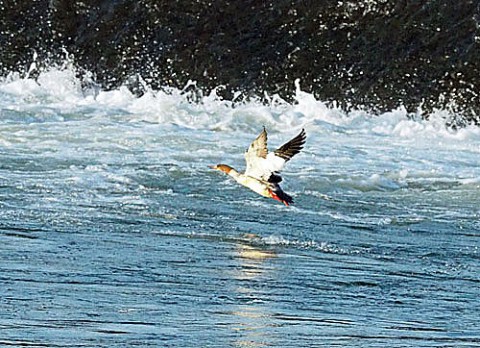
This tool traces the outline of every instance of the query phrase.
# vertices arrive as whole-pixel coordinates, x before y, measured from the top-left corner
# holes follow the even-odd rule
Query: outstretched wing
[[[248,160],[252,158],[260,157],[261,158],[266,158],[267,154],[268,154],[267,143],[267,133],[265,127],[264,127],[262,131],[256,139],[252,142],[247,151],[245,155],[248,165]]]
[[[302,131],[295,137],[274,151],[275,155],[285,160],[285,162],[289,161],[293,156],[297,154],[302,150],[306,140],[306,134],[303,128]]]
[[[306,139],[306,135],[304,129],[302,129],[301,133],[291,140],[283,145],[272,153],[268,153],[266,147],[266,132],[265,129],[262,133],[252,144],[246,154],[247,168],[245,174],[261,180],[267,181],[273,183],[278,183],[283,180],[279,174],[285,164],[289,160],[302,149]],[[264,133],[265,138],[264,143],[265,147],[265,151],[261,153],[265,156],[264,157],[258,156],[254,156],[252,146],[261,138]]]
[[[262,131],[259,135],[251,144],[247,150],[245,154],[246,165],[246,169],[245,174],[249,173],[256,172],[261,165],[263,161],[267,158],[268,153],[267,144],[267,134],[265,126]]]

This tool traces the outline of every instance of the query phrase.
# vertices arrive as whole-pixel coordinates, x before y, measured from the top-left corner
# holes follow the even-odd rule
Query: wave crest
[[[371,135],[409,139],[447,139],[461,141],[472,139],[480,140],[480,130],[476,125],[467,123],[462,127],[454,127],[453,124],[458,124],[458,115],[448,110],[437,110],[425,116],[420,108],[415,114],[410,113],[403,107],[377,115],[364,110],[344,111],[333,103],[328,104],[315,98],[313,94],[302,91],[299,80],[295,81],[295,94],[292,98],[294,102],[288,102],[276,95],[251,98],[244,101],[238,93],[233,100],[225,100],[218,95],[218,89],[214,89],[207,96],[201,93],[194,82],[189,82],[183,89],[165,88],[158,90],[151,89],[140,77],[136,78],[142,86],[142,95],[136,95],[126,85],[110,90],[101,89],[94,81],[91,74],[77,74],[72,63],[67,60],[64,65],[37,71],[35,79],[30,73],[37,68],[34,63],[25,78],[16,73],[11,73],[0,81],[0,106],[3,114],[10,110],[38,112],[41,116],[47,110],[69,119],[69,115],[81,113],[93,117],[123,117],[133,122],[138,121],[175,125],[187,128],[201,129],[224,132],[257,132],[260,127],[264,125],[272,132],[292,132],[306,126],[310,133],[315,132],[322,133],[327,132],[336,133],[342,136],[357,135]]]

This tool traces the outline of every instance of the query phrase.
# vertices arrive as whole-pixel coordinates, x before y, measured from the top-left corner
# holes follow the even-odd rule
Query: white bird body
[[[253,191],[263,196],[267,197],[271,197],[268,189],[268,185],[263,181],[261,181],[251,176],[237,172],[235,169],[229,171],[228,175],[232,177],[235,181],[244,186],[249,188]]]
[[[229,166],[224,164],[219,164],[212,167],[227,174],[240,184],[263,196],[275,199],[280,201],[286,205],[293,203],[292,197],[285,193],[278,184],[283,180],[279,174],[287,162],[302,149],[306,139],[305,131],[303,130],[294,138],[280,147],[272,153],[268,153],[267,144],[267,133],[264,127],[262,132],[251,144],[245,154],[246,166],[245,172],[241,173]]]

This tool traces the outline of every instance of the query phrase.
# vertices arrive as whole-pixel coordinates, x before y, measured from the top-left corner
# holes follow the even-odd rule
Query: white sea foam
[[[124,86],[111,90],[102,90],[90,80],[86,83],[78,78],[70,63],[62,67],[51,68],[39,73],[37,78],[23,78],[13,73],[0,81],[0,122],[3,126],[0,136],[0,145],[8,147],[22,144],[63,153],[67,157],[83,149],[109,149],[127,161],[130,150],[156,154],[152,159],[174,164],[186,174],[204,167],[202,157],[209,161],[236,160],[238,151],[242,151],[264,124],[270,132],[269,143],[273,146],[279,145],[304,127],[308,134],[306,150],[296,161],[300,180],[304,177],[308,179],[306,190],[317,191],[316,182],[324,189],[330,187],[362,191],[391,191],[451,182],[466,186],[475,183],[478,177],[478,155],[480,151],[480,128],[472,125],[455,130],[446,125],[453,115],[446,110],[437,110],[424,119],[401,108],[376,116],[363,111],[346,112],[316,99],[313,95],[302,91],[300,82],[296,81],[295,102],[288,103],[277,96],[269,96],[244,102],[234,102],[221,99],[215,91],[192,103],[189,91],[195,83],[191,83],[183,90],[172,89],[154,90],[145,85],[145,93],[139,98]],[[19,123],[54,123],[58,125],[46,128],[42,126],[22,127]],[[161,137],[163,143],[158,143],[158,129],[154,125],[161,125],[164,132]],[[62,122],[70,122],[69,127],[61,127]],[[126,128],[126,124],[145,125]],[[102,161],[109,162],[111,157],[103,157]],[[169,148],[162,147],[165,142]]]
[[[459,130],[454,130],[446,126],[446,121],[453,116],[448,112],[437,110],[425,121],[417,115],[412,115],[402,108],[376,116],[360,111],[345,112],[316,99],[313,95],[302,91],[299,80],[295,82],[296,86],[295,103],[289,104],[277,96],[267,97],[266,101],[254,100],[239,103],[223,100],[217,95],[215,90],[196,103],[191,102],[188,92],[170,88],[166,90],[153,90],[147,87],[145,93],[138,98],[123,86],[110,91],[102,90],[93,91],[94,87],[82,88],[82,83],[69,63],[64,66],[49,69],[40,73],[37,78],[23,78],[14,73],[0,81],[0,106],[2,110],[37,111],[52,109],[61,114],[67,111],[89,112],[94,116],[105,116],[123,114],[132,121],[141,120],[155,123],[174,124],[189,128],[223,131],[256,130],[263,125],[276,132],[289,132],[305,127],[311,131],[356,134],[370,134],[402,138],[422,138],[463,141],[468,139],[480,141],[480,130],[474,126],[468,126]]]
[[[325,253],[342,254],[355,254],[359,252],[358,250],[349,250],[345,248],[341,248],[330,243],[326,242],[320,242],[313,240],[292,240],[284,237],[280,235],[272,235],[261,238],[261,242],[269,246],[284,246],[302,249],[307,249],[314,250]]]

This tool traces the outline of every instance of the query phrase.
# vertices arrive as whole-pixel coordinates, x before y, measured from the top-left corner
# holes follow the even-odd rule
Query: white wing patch
[[[277,183],[281,181],[281,177],[277,174],[284,168],[285,164],[289,160],[302,149],[305,142],[306,135],[303,129],[297,136],[286,143],[272,153],[268,153],[267,146],[267,134],[265,128],[264,128],[261,134],[254,140],[245,154],[246,164],[246,168],[245,175],[261,180],[266,181],[272,180]]]
[[[251,158],[251,159],[247,164],[247,168],[244,174],[261,180],[267,181],[274,172],[280,172],[283,168],[286,162],[283,158],[277,156],[273,153],[269,153],[265,159],[260,157]]]

